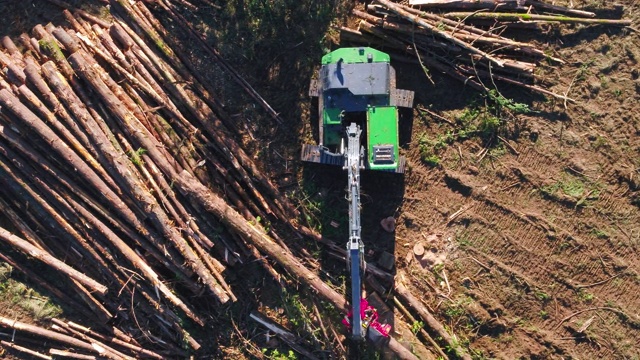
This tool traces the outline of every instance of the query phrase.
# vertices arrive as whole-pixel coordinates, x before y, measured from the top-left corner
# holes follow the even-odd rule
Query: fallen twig
[[[537,21],[569,23],[594,24],[624,26],[630,26],[633,22],[630,20],[604,19],[570,17],[558,15],[541,15],[535,14],[513,13],[477,12],[473,13],[463,12],[450,12],[442,15],[448,19],[483,20],[516,21],[520,22]]]
[[[558,329],[563,323],[578,315],[582,314],[582,313],[591,311],[604,310],[609,311],[628,317],[628,315],[622,311],[621,310],[609,307],[591,307],[593,308],[589,308],[578,311],[571,314],[562,319],[553,329],[554,331]]]
[[[575,285],[575,288],[578,289],[587,288],[596,286],[604,284],[617,277],[621,275],[623,273],[618,273],[604,280],[589,284],[583,285]]]

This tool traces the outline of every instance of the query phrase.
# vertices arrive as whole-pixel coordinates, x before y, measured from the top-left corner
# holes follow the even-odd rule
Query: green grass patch
[[[417,334],[424,326],[424,322],[420,321],[414,321],[412,325],[411,326],[411,330],[413,334]]]
[[[557,198],[557,194],[563,194],[572,198],[575,199],[575,206],[580,207],[589,205],[594,201],[598,199],[603,187],[601,183],[589,181],[572,175],[568,173],[563,173],[561,178],[554,183],[547,185],[541,186],[540,190],[543,194],[552,198]]]
[[[610,235],[605,231],[600,229],[594,228],[591,232],[593,235],[600,239],[606,239],[610,238]]]
[[[26,284],[11,277],[13,269],[11,266],[5,263],[0,263],[0,302],[18,307],[29,314],[36,321],[56,317],[62,314],[63,310],[57,305],[51,301],[48,297],[41,294]]]
[[[442,163],[441,159],[443,154],[451,145],[471,139],[477,139],[490,146],[501,149],[497,152],[491,152],[491,156],[499,156],[505,152],[499,141],[496,141],[496,135],[507,135],[507,123],[517,115],[532,112],[527,104],[519,103],[505,97],[495,90],[491,90],[482,97],[472,101],[456,118],[455,128],[440,134],[422,134],[419,138],[418,142],[421,160],[429,166],[436,167]],[[427,113],[418,109],[419,114],[423,117],[427,117]]]
[[[277,349],[268,350],[263,348],[262,351],[266,358],[270,360],[297,360],[298,358],[296,354],[293,350],[288,350],[287,352],[281,351]]]
[[[585,302],[590,303],[594,300],[595,296],[591,293],[582,289],[581,288],[578,292],[578,295],[581,300]]]
[[[541,187],[541,189],[545,194],[553,195],[560,191],[566,195],[571,196],[577,198],[581,197],[584,193],[585,185],[581,180],[574,177],[567,175],[563,175],[562,179],[553,184]]]
[[[130,159],[132,163],[138,166],[142,166],[143,162],[142,157],[147,151],[146,149],[142,148],[138,148],[138,149],[134,151],[130,151],[128,154]]]

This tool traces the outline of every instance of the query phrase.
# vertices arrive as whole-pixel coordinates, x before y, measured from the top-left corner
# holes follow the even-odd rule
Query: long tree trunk
[[[0,325],[17,331],[26,332],[30,334],[45,338],[46,339],[88,351],[91,353],[95,353],[99,355],[108,357],[110,359],[118,359],[100,350],[100,347],[94,347],[91,343],[80,340],[67,335],[62,334],[36,326],[14,320],[0,316]]]
[[[287,270],[296,279],[309,286],[327,301],[333,304],[339,311],[347,312],[348,308],[347,303],[343,297],[321,280],[319,276],[304,267],[296,257],[283,249],[259,229],[248,223],[241,215],[231,208],[220,198],[186,172],[174,175],[174,181],[184,195],[200,203],[209,211],[219,218],[221,222],[241,235],[244,239],[257,247],[262,253],[266,254]],[[391,337],[389,347],[402,359],[417,359],[414,355]]]
[[[409,0],[409,5],[420,5],[423,7],[434,7],[446,9],[471,9],[475,10],[482,9],[524,9],[524,0]]]
[[[163,162],[165,167],[171,168],[171,172],[175,172],[175,166],[167,161],[166,154],[161,152],[157,143],[150,139],[145,130],[135,125],[136,121],[134,117],[109,89],[107,85],[101,80],[98,74],[102,69],[90,59],[84,50],[80,50],[70,56],[69,60],[76,71],[84,80],[91,84],[93,88],[101,97],[110,110],[121,122],[131,137],[139,141],[158,165]],[[199,275],[202,280],[223,304],[229,300],[229,296],[214,278],[191,248],[170,224],[169,220],[153,198],[147,192],[140,188],[140,184],[123,173],[122,177],[128,184],[128,189],[133,192],[134,196],[148,213],[151,221],[155,224],[156,228],[166,236],[187,260],[187,264]],[[119,171],[126,169],[125,160],[121,154],[111,151],[111,159],[116,167],[120,166]]]
[[[428,328],[435,332],[452,350],[456,352],[457,356],[465,360],[472,360],[470,355],[465,351],[467,350],[461,348],[459,341],[455,340],[453,337],[437,319],[423,306],[419,300],[415,298],[407,288],[402,283],[398,282],[395,285],[395,292],[418,313]]]
[[[455,19],[468,21],[477,20],[488,20],[511,21],[539,21],[554,22],[569,23],[592,24],[600,24],[624,26],[630,26],[633,22],[630,20],[604,19],[580,18],[557,15],[543,15],[523,13],[488,13],[478,12],[474,13],[468,12],[452,12],[444,14],[444,17],[451,19]]]

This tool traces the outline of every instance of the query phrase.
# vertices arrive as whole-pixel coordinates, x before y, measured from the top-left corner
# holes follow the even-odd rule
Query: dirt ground
[[[435,168],[421,163],[419,141],[423,133],[434,139],[456,129],[445,123],[414,113],[412,136],[405,150],[413,167],[405,179],[403,199],[396,215],[398,222],[395,251],[398,269],[414,287],[414,293],[424,292],[425,302],[476,355],[491,358],[530,358],[631,359],[640,357],[639,329],[640,243],[640,152],[640,117],[636,110],[640,97],[638,51],[640,43],[638,33],[623,29],[576,26],[563,26],[534,34],[534,39],[568,64],[560,66],[541,66],[536,74],[556,92],[577,99],[573,104],[547,99],[533,100],[525,94],[497,83],[498,89],[504,96],[529,104],[533,112],[504,119],[503,137],[511,146],[490,146],[486,156],[482,156],[485,143],[474,139],[450,144],[440,153],[441,163]],[[441,78],[434,87],[414,82],[419,105],[432,109],[452,120],[459,119],[469,108],[469,99],[475,96],[468,91]],[[417,242],[447,258],[443,263],[425,267],[406,256]],[[626,0],[623,16],[637,22],[640,17],[640,6]]]
[[[535,30],[517,30],[512,34],[516,39],[533,41],[567,63],[563,65],[540,64],[536,72],[540,80],[555,92],[576,99],[575,103],[543,98],[497,82],[497,89],[503,96],[529,106],[527,114],[500,113],[499,140],[474,137],[463,140],[439,141],[464,129],[466,118],[489,107],[486,98],[440,74],[432,73],[435,84],[429,83],[418,66],[394,61],[400,87],[416,91],[416,108],[401,115],[401,138],[410,169],[402,178],[391,174],[363,173],[363,236],[369,261],[376,262],[384,252],[395,254],[395,278],[408,286],[475,358],[524,359],[640,359],[640,113],[640,35],[636,30],[600,26],[564,25]],[[188,15],[282,117],[285,123],[276,124],[216,70],[209,74],[220,86],[220,95],[231,114],[241,115],[240,132],[265,170],[302,208],[308,222],[338,241],[347,242],[347,204],[343,197],[347,177],[341,171],[302,164],[298,159],[300,145],[313,140],[315,105],[307,96],[308,83],[323,53],[341,45],[334,26],[346,23],[350,1],[302,1],[268,2],[246,1],[213,2],[216,6],[204,6]],[[33,1],[17,5],[0,1],[0,7],[11,7],[11,20],[0,26],[0,34],[15,36],[36,24],[62,20],[54,6],[36,7]],[[210,358],[252,357],[254,353],[237,336],[217,336],[217,354]],[[640,22],[640,5],[631,0],[622,0],[624,18],[633,20],[633,28]],[[343,263],[325,262],[320,254],[317,261],[330,276],[345,279]],[[575,8],[587,8],[602,13],[613,6],[606,1],[572,1]],[[262,301],[273,293],[253,283],[246,287],[247,295]],[[396,219],[395,235],[384,232],[378,222],[389,215]],[[425,148],[437,143],[437,163],[425,160]],[[421,107],[450,120],[453,125],[428,115]],[[426,256],[414,256],[415,244],[423,245]],[[257,338],[255,330],[241,330],[244,335]],[[407,321],[397,312],[395,323]],[[244,317],[237,322],[249,328]]]

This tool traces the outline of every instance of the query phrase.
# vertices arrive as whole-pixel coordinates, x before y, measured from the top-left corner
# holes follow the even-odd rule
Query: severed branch
[[[0,240],[4,241],[25,254],[38,260],[61,272],[84,285],[88,287],[92,290],[102,295],[106,294],[109,288],[68,265],[42,250],[34,246],[27,241],[12,234],[4,228],[0,228]]]
[[[609,25],[620,26],[630,26],[633,22],[629,20],[585,18],[580,18],[557,15],[545,15],[517,13],[513,13],[471,12],[451,12],[443,14],[443,16],[449,19],[453,19],[469,21],[478,20],[487,20],[510,21],[525,22],[534,21],[538,22],[542,21],[547,22],[572,23]]]
[[[454,37],[447,33],[440,30],[436,27],[417,16],[404,10],[397,4],[388,0],[375,0],[375,2],[381,4],[394,13],[410,22],[422,27],[443,38],[471,52],[479,55],[494,63],[500,67],[504,67],[504,61],[500,60],[489,54],[472,46],[465,42]]]
[[[562,319],[553,329],[554,331],[556,330],[565,322],[576,316],[586,312],[592,311],[603,310],[609,311],[622,315],[626,317],[630,317],[627,314],[620,310],[615,308],[609,307],[591,307],[593,308],[589,308],[578,311],[571,314]]]
[[[306,359],[317,360],[319,359],[297,343],[301,341],[294,334],[286,330],[265,316],[255,311],[250,313],[250,318],[263,326],[273,333],[285,342],[294,350],[305,357]]]

